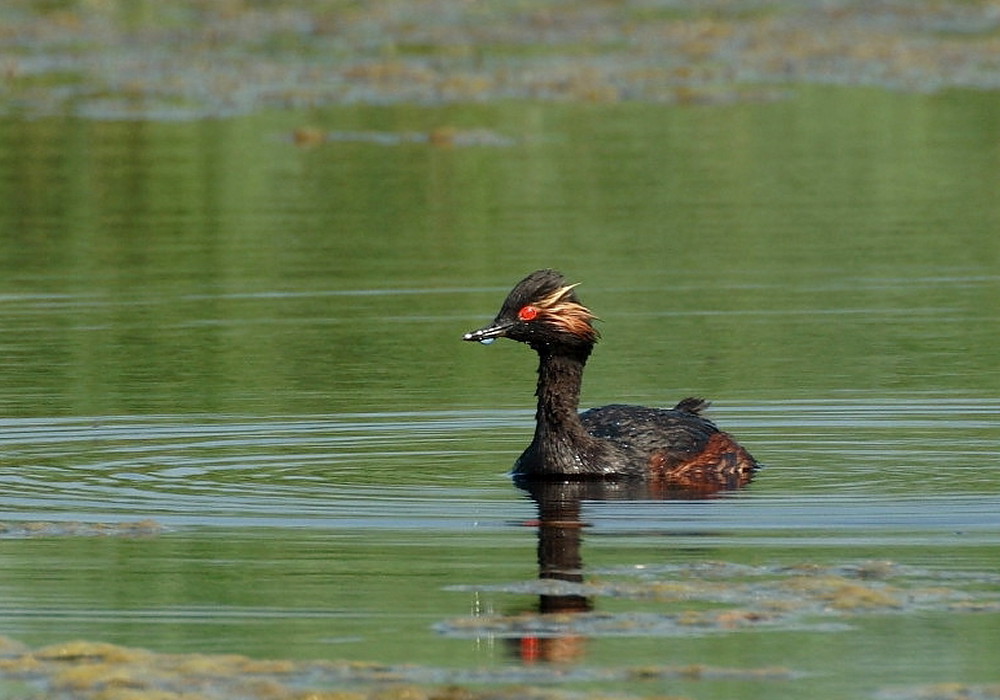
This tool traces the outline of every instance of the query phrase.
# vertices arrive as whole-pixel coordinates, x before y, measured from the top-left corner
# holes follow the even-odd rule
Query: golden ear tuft
[[[548,295],[539,300],[536,305],[541,308],[547,310],[551,309],[560,304],[563,300],[580,283],[575,283],[570,285],[566,285],[558,288]]]
[[[567,298],[579,283],[573,283],[559,288],[537,302],[536,306],[544,313],[546,320],[564,331],[593,342],[598,338],[598,332],[590,323],[597,318],[591,311],[578,302]]]

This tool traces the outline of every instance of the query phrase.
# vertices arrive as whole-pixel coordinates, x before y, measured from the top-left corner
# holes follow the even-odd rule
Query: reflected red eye
[[[518,318],[522,321],[532,321],[538,316],[539,312],[538,308],[530,305],[521,308],[518,314]]]

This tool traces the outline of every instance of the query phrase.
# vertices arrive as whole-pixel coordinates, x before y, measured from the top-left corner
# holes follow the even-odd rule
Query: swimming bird
[[[514,286],[491,324],[465,334],[462,340],[489,343],[503,337],[529,345],[539,357],[534,438],[515,463],[514,475],[526,478],[596,479],[643,479],[668,489],[736,487],[747,483],[759,466],[749,452],[702,414],[710,402],[690,396],[668,409],[614,404],[577,412],[584,367],[600,335],[593,324],[596,317],[578,298],[575,284],[568,284],[562,274],[549,268],[533,272]]]

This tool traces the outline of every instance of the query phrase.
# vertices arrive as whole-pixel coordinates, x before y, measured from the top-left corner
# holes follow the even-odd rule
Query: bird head
[[[547,269],[535,271],[519,282],[508,295],[494,321],[483,328],[464,334],[463,340],[489,343],[500,337],[504,337],[527,344],[539,351],[559,346],[574,348],[585,347],[589,349],[598,339],[599,333],[592,323],[596,318],[579,300],[575,291],[577,284],[567,284],[563,276],[555,270]]]

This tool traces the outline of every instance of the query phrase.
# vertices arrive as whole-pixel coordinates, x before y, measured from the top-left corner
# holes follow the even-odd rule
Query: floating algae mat
[[[763,1],[746,3],[680,1],[658,8],[655,3],[536,3],[532,5],[429,2],[338,6],[312,1],[288,4],[226,3],[221,10],[191,0],[167,4],[145,3],[141,11],[118,11],[116,3],[6,3],[0,9],[3,37],[22,37],[32,50],[10,41],[4,59],[6,96],[0,96],[0,113],[10,110],[42,115],[67,111],[92,119],[146,119],[162,121],[232,116],[272,108],[312,108],[338,104],[434,104],[527,100],[591,103],[629,101],[675,104],[714,104],[774,98],[778,91],[767,87],[795,82],[873,85],[922,92],[958,87],[997,88],[997,16],[990,3],[921,1],[868,3]]]
[[[137,521],[115,522],[50,521],[28,521],[0,522],[0,539],[16,538],[69,536],[78,537],[145,537],[157,535],[163,532],[163,526],[151,519]]]
[[[251,700],[498,700],[521,698],[527,700],[583,700],[610,697],[605,693],[572,692],[552,685],[550,673],[519,669],[505,671],[456,673],[414,666],[389,666],[352,662],[256,660],[239,655],[166,654],[96,642],[74,641],[32,649],[10,638],[0,637],[0,696],[26,700],[45,699],[116,700],[207,700],[236,697]],[[741,682],[789,680],[797,675],[783,668],[737,669],[695,665],[630,668],[618,671],[570,670],[560,674],[565,681],[594,680],[615,683],[669,679],[737,681]],[[952,683],[889,689],[876,695],[881,700],[992,700],[1000,698],[1000,684],[979,685]],[[613,693],[616,698],[628,698],[623,693]]]
[[[324,700],[462,700],[524,698],[563,700],[608,697],[607,692],[578,689],[617,687],[642,690],[661,683],[738,682],[760,684],[786,683],[809,676],[800,670],[778,666],[737,668],[708,664],[626,665],[612,668],[578,665],[527,664],[465,669],[328,660],[266,660],[235,654],[170,654],[80,639],[33,648],[3,636],[0,640],[0,697],[114,700],[221,698]],[[439,624],[438,630],[446,635],[512,637],[548,642],[586,637],[739,633],[745,629],[838,631],[864,615],[944,611],[961,614],[1000,611],[999,573],[944,571],[875,561],[834,565],[753,566],[719,562],[598,571],[592,584],[544,580],[491,587],[496,591],[580,601],[594,596],[651,602],[680,610],[657,613],[596,613],[587,611],[459,618]],[[1000,684],[939,684],[884,688],[875,697],[887,700],[1000,698]],[[631,697],[628,692],[616,692],[614,697]]]
[[[444,634],[462,637],[488,635],[503,637],[616,636],[680,636],[718,634],[747,629],[834,631],[849,628],[851,619],[868,614],[909,614],[921,612],[1000,612],[1000,573],[939,571],[880,561],[833,565],[752,566],[718,562],[637,568],[594,573],[592,582],[578,583],[549,579],[487,587],[490,591],[537,595],[544,601],[541,610],[558,609],[558,613],[523,612],[513,615],[476,616],[452,619],[437,628]],[[583,602],[593,598],[610,599],[620,598],[651,603],[654,610],[595,613]],[[560,600],[576,602],[574,614],[565,614],[569,607],[552,604]],[[476,590],[476,587],[454,587],[458,590]]]
[[[103,700],[145,700],[235,698],[274,700],[281,698],[304,700],[363,700],[368,697],[383,700],[462,700],[518,698],[560,699],[585,698],[591,695],[530,684],[552,684],[547,671],[518,669],[458,672],[417,666],[394,666],[353,662],[256,660],[241,655],[165,654],[97,642],[71,641],[32,650],[9,638],[0,638],[0,696],[24,698],[91,698]],[[563,674],[563,681],[617,682],[669,678],[703,678],[757,680],[782,679],[793,676],[787,669],[734,669],[696,666],[666,667],[606,671],[581,669]],[[473,689],[486,683],[492,687],[487,691]]]

